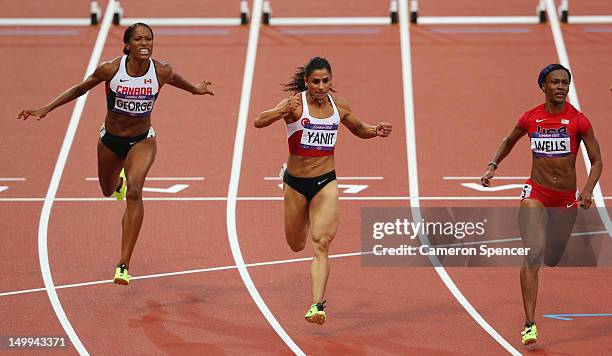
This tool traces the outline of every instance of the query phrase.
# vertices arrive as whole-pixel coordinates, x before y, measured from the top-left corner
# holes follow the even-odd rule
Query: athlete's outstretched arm
[[[105,62],[98,67],[95,71],[82,82],[79,84],[71,87],[63,92],[49,103],[37,109],[27,109],[23,110],[18,114],[17,119],[22,119],[24,120],[31,116],[36,116],[39,120],[45,117],[50,112],[56,108],[69,102],[83,95],[101,82],[111,79],[113,70],[111,62]]]
[[[301,100],[292,95],[282,100],[273,108],[269,110],[265,111],[261,113],[255,118],[254,123],[255,128],[261,128],[266,127],[279,120],[287,118],[296,118],[301,114],[297,112],[301,104]]]
[[[212,82],[205,80],[203,80],[194,85],[193,85],[179,75],[178,73],[174,72],[172,77],[172,81],[168,82],[168,84],[189,92],[195,95],[215,95],[211,88],[207,87],[212,84]]]
[[[494,176],[497,167],[501,162],[511,151],[520,138],[521,138],[528,133],[523,129],[518,126],[515,126],[508,136],[504,137],[501,143],[487,167],[487,169],[481,178],[482,185],[486,187],[490,186],[490,181]]]
[[[373,138],[378,136],[383,137],[388,137],[392,131],[392,125],[389,123],[380,122],[376,125],[367,124],[358,119],[355,115],[352,114],[350,106],[347,101],[341,98],[334,98],[336,104],[340,113],[341,121],[354,135],[364,139]]]
[[[209,87],[213,83],[207,80],[203,80],[194,85],[189,82],[173,70],[172,66],[168,63],[164,61],[160,61],[157,67],[158,75],[160,79],[160,86],[168,84],[188,92],[194,95],[214,95],[214,92]]]
[[[603,169],[603,165],[600,150],[600,146],[591,127],[582,137],[591,164],[591,168],[585,186],[580,192],[578,199],[580,206],[587,210],[591,206],[592,202],[591,196],[594,188],[601,175]]]

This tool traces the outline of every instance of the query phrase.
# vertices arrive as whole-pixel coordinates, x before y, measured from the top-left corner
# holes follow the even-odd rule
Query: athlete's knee
[[[112,186],[108,184],[104,184],[101,182],[100,181],[100,186],[102,193],[105,197],[108,197],[112,195],[115,191],[116,187],[112,187]]]
[[[533,268],[538,268],[541,266],[543,258],[543,249],[530,248],[529,253],[525,257],[524,262],[528,267]]]
[[[548,250],[547,252],[544,256],[544,264],[549,267],[553,267],[557,266],[560,262],[563,256],[564,250],[562,250],[550,249],[550,254]]]
[[[110,189],[101,185],[101,189],[103,196],[107,197],[111,196],[114,192],[114,190],[112,188]]]
[[[290,247],[292,251],[297,252],[302,251],[305,247],[306,242],[304,238],[295,238],[287,236],[287,238],[286,236],[287,242]]]
[[[126,200],[131,201],[137,201],[142,200],[142,192],[143,188],[142,185],[138,185],[134,186],[129,184],[130,182],[128,181],[126,197]]]
[[[315,255],[322,254],[327,255],[329,251],[329,247],[331,243],[331,242],[334,238],[334,234],[330,233],[321,233],[313,235],[313,238]]]

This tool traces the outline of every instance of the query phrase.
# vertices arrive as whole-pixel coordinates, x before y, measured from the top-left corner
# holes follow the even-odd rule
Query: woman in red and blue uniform
[[[297,252],[303,250],[308,240],[312,241],[314,257],[310,270],[312,298],[312,303],[304,318],[311,323],[323,324],[326,319],[323,299],[329,274],[329,245],[335,237],[338,225],[338,190],[335,171],[334,152],[340,122],[345,125],[354,135],[364,139],[389,136],[392,130],[391,124],[381,122],[376,125],[367,124],[361,121],[353,114],[347,101],[333,94],[331,65],[325,58],[315,57],[297,71],[285,88],[293,94],[278,103],[274,108],[260,113],[254,121],[254,126],[261,129],[283,119],[287,127],[289,158],[281,173],[284,183],[284,215],[285,237],[291,249]]]
[[[153,45],[153,30],[145,23],[135,23],[126,29],[123,36],[124,48],[124,55],[102,64],[81,83],[68,89],[48,104],[37,109],[24,110],[16,117],[19,119],[34,116],[40,120],[57,107],[68,103],[86,93],[102,82],[106,83],[107,110],[97,147],[98,174],[99,182],[103,195],[108,197],[114,194],[117,200],[128,200],[122,221],[122,239],[121,256],[115,270],[114,282],[123,285],[129,284],[128,266],[142,225],[144,214],[142,192],[145,179],[154,161],[157,149],[155,132],[151,124],[151,114],[160,89],[163,85],[168,84],[196,95],[214,94],[208,87],[211,83],[207,81],[201,81],[195,85],[189,83],[174,71],[169,63],[152,59]]]
[[[522,192],[519,213],[519,226],[523,242],[529,251],[523,263],[520,274],[520,280],[525,316],[525,328],[522,334],[521,343],[526,344],[536,343],[538,333],[535,320],[535,311],[538,283],[538,272],[542,262],[549,266],[556,266],[561,259],[575,222],[578,206],[587,209],[592,205],[592,192],[601,174],[603,166],[598,142],[588,118],[566,100],[571,80],[571,71],[559,64],[550,64],[541,71],[538,77],[538,84],[545,96],[545,103],[523,113],[509,135],[505,137],[493,157],[481,179],[483,185],[488,186],[502,160],[509,154],[518,140],[528,134],[531,143],[532,159],[531,175],[525,184]],[[583,190],[577,191],[575,162],[580,142],[584,143],[592,166]]]

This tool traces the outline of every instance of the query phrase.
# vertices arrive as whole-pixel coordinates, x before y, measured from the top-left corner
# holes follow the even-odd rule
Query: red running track
[[[205,177],[172,197],[199,199],[165,201],[163,193],[147,193],[145,221],[131,267],[135,276],[215,268],[219,270],[135,280],[127,289],[107,283],[58,289],[59,298],[78,336],[91,354],[263,354],[291,352],[256,308],[234,266],[227,238],[225,209],[249,28],[222,28],[226,35],[174,35],[157,28],[155,58],[167,59],[185,78],[213,80],[216,97],[193,97],[172,88],[164,88],[152,120],[158,134],[159,154],[149,177]],[[295,254],[286,247],[282,233],[282,204],[277,181],[263,179],[275,175],[286,154],[285,130],[279,123],[265,130],[253,129],[250,119],[285,96],[280,87],[297,67],[316,54],[330,58],[339,95],[348,98],[357,116],[368,122],[387,121],[395,124],[392,138],[363,141],[342,130],[336,157],[338,176],[383,176],[382,180],[345,182],[369,186],[355,197],[409,196],[400,53],[399,27],[386,25],[361,35],[287,35],[288,27],[261,28],[238,196],[259,198],[237,203],[237,233],[246,264],[309,257],[311,251]],[[533,79],[541,66],[558,58],[548,25],[526,26],[528,33],[496,34],[435,33],[432,27],[411,27],[418,167],[420,196],[476,197],[491,193],[473,192],[442,176],[478,176],[500,138],[509,131],[519,114],[542,99]],[[307,260],[248,268],[265,302],[288,335],[308,354],[502,354],[506,352],[458,304],[432,268],[363,267],[358,256],[334,259],[328,292],[330,320],[323,328],[308,324],[301,319],[310,300]],[[55,285],[109,280],[118,254],[122,204],[90,199],[100,196],[96,182],[84,179],[96,175],[95,142],[105,105],[101,86],[90,93],[56,196],[68,200],[54,202],[49,228],[49,257]],[[78,36],[51,37],[4,36],[0,39],[8,60],[3,97],[12,99],[0,110],[10,119],[23,107],[46,102],[70,84],[81,80],[98,28],[79,28]],[[11,182],[0,198],[44,198],[72,108],[71,104],[57,110],[42,122],[4,120],[0,135],[3,176],[26,177],[26,181]],[[591,118],[602,145],[603,158],[609,156],[609,126],[604,122],[609,105],[608,78],[612,77],[602,53],[609,53],[610,33],[585,31],[592,26],[563,26],[582,109]],[[475,309],[519,352],[528,352],[518,343],[522,317],[517,269],[455,269],[448,272]],[[40,288],[42,283],[36,250],[41,201],[0,201],[5,243],[0,293]],[[609,269],[543,269],[537,314],[610,312]],[[583,319],[570,322],[540,318],[541,340],[536,354],[604,354],[609,351],[611,328],[605,319]],[[64,335],[43,290],[1,297],[0,312],[4,321],[0,335]],[[361,251],[360,207],[407,206],[407,201],[373,200],[341,200],[341,226],[331,253],[351,253]],[[386,15],[386,1],[342,9],[341,1],[326,1],[299,11],[282,3],[274,4],[275,16],[319,16],[322,7],[332,16]],[[528,175],[527,143],[522,142],[503,164],[503,175]],[[153,16],[160,11],[171,16],[192,16],[176,10],[123,2],[127,16]],[[518,201],[494,200],[423,201],[428,206],[513,206]],[[112,27],[101,58],[110,59],[120,54],[122,29]],[[524,14],[525,0],[500,14]],[[146,187],[165,188],[180,181],[150,181]],[[225,6],[206,16],[234,16]],[[612,182],[605,173],[601,181],[604,197]],[[442,15],[433,1],[421,10]],[[212,4],[192,3],[191,9],[204,9]],[[494,196],[516,196],[517,191],[506,191]],[[15,9],[11,16],[23,16],[24,9]],[[37,57],[42,46],[44,62]],[[580,159],[576,169],[584,172]]]

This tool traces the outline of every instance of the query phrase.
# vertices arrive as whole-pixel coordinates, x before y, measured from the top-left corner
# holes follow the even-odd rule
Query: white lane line
[[[0,30],[0,35],[5,36],[76,36],[80,34],[80,30],[62,30],[40,29],[37,30],[33,29],[12,29],[10,30]]]
[[[202,177],[146,177],[145,180],[148,181],[202,181],[206,178]],[[86,177],[85,180],[88,181],[98,181],[98,177]]]
[[[240,177],[249,108],[254,74],[262,12],[262,0],[253,0],[252,17],[249,33],[244,71],[242,83],[241,97],[234,144],[230,179],[227,198],[226,221],[229,241],[233,257],[241,277],[251,297],[267,321],[286,344],[297,355],[305,355],[298,345],[293,341],[274,316],[259,293],[247,270],[241,251],[237,233],[236,216],[236,210],[239,182]]]
[[[8,177],[10,178],[0,178],[0,181],[24,181],[27,179],[22,177],[16,178],[12,178]]]
[[[270,19],[270,26],[314,26],[341,25],[339,26],[348,25],[388,25],[392,23],[390,17],[272,17]]]
[[[91,18],[0,18],[0,26],[91,26]]]
[[[141,280],[177,276],[199,273],[228,270],[238,268],[234,265],[222,266],[170,272],[138,276],[131,276],[131,280]],[[246,264],[247,268],[266,266],[287,264],[301,262],[307,262],[312,260],[312,257],[299,258],[259,262]],[[56,289],[65,289],[104,284],[111,284],[114,280],[100,280],[94,281],[55,286]],[[510,238],[481,241],[464,242],[463,245],[468,245],[504,243],[510,242],[521,241],[520,237],[516,238]],[[30,289],[7,292],[1,292],[0,297],[32,293],[45,291],[45,288]],[[336,258],[353,257],[373,254],[373,251],[362,251],[356,252],[329,255],[329,258]],[[573,233],[572,236],[594,236],[603,234],[607,234],[607,231],[593,231],[591,232]],[[449,244],[450,245],[436,245],[437,247],[452,246],[457,246]]]
[[[537,24],[540,22],[538,16],[417,16],[417,23],[420,25],[489,25],[512,24]]]
[[[400,31],[403,89],[406,136],[406,144],[408,164],[409,190],[410,197],[415,197],[410,202],[412,209],[413,218],[416,222],[421,220],[419,194],[416,135],[414,111],[412,73],[410,40],[409,27],[409,10],[407,0],[400,0]],[[505,349],[510,353],[514,355],[520,355],[520,353],[508,342],[481,316],[460,291],[437,258],[432,258],[429,256],[436,271],[444,283],[455,298],[477,323],[488,333]],[[423,234],[419,234],[419,238],[422,244],[430,245],[428,238]]]
[[[421,201],[493,201],[520,200],[519,196],[423,196],[419,197],[401,196],[366,196],[360,197],[340,196],[338,200],[355,201],[407,201],[418,198]],[[228,197],[144,197],[143,200],[148,201],[227,201]],[[115,198],[80,198],[75,197],[71,198],[55,198],[54,202],[116,202]],[[279,201],[283,200],[283,196],[271,197],[265,197],[238,197],[234,200],[241,201]],[[0,198],[0,202],[40,202],[45,201],[45,198],[33,198]],[[608,200],[612,200],[612,196],[607,196],[602,199]]]
[[[467,27],[469,28],[464,27],[460,28],[436,28],[429,30],[433,33],[444,34],[486,34],[509,33],[530,33],[532,29],[528,28],[495,28]]]
[[[60,151],[53,173],[42,209],[40,219],[38,236],[39,258],[41,271],[46,291],[55,313],[70,340],[80,355],[89,355],[76,333],[67,317],[56,292],[50,269],[47,244],[48,236],[48,226],[51,212],[66,162],[68,157],[85,104],[88,95],[87,93],[77,99]],[[84,77],[85,78],[93,73],[99,62],[109,30],[115,4],[115,0],[109,0],[107,7]]]
[[[549,19],[552,33],[560,64],[571,70],[568,53],[565,44],[561,28],[553,0],[546,0],[547,15]],[[604,225],[608,231],[611,238],[612,238],[612,223],[605,207],[606,207],[599,181],[593,189],[592,196],[596,206],[603,209],[597,209]],[[568,96],[569,96],[569,101],[579,110],[581,110],[576,88],[576,83],[575,79],[572,79]],[[581,151],[587,174],[590,172],[591,166],[587,151],[582,141],[580,144]]]
[[[447,197],[443,196],[423,196],[417,198],[423,201],[477,201],[518,200],[521,198],[517,196],[451,196]],[[357,196],[353,197],[349,196],[340,196],[338,200],[355,201],[407,201],[418,197],[402,196]],[[199,197],[143,197],[143,201],[227,201],[229,197]],[[115,198],[89,197],[69,197],[65,198],[54,198],[55,202],[116,202]],[[242,197],[232,198],[238,201],[279,201],[283,200],[283,196],[267,197],[262,196],[260,197]],[[0,198],[0,202],[38,202],[45,201],[45,198],[40,198],[28,197],[26,198]],[[610,200],[612,196],[603,198]]]
[[[568,23],[571,24],[612,24],[612,15],[595,16],[595,15],[591,16],[587,15],[568,15]]]
[[[324,28],[281,28],[279,32],[286,35],[317,35],[315,36],[324,35],[373,35],[381,33],[381,29],[377,28],[330,28],[332,29]]]
[[[146,23],[151,26],[241,26],[241,19],[238,17],[234,18],[124,18],[120,19],[120,26],[127,26],[139,22]]]
[[[444,175],[443,180],[479,180],[482,178],[479,176],[445,176]],[[522,180],[530,178],[527,176],[495,176],[494,179],[498,180],[502,179],[509,180]]]
[[[486,187],[479,183],[465,183],[465,182],[460,185],[470,189],[481,192],[496,192],[503,191],[507,190],[520,189],[524,188],[525,184],[509,184],[501,185],[499,184],[487,187]]]
[[[338,180],[383,180],[383,177],[379,176],[365,176],[361,177],[355,176],[351,176],[343,177],[342,176],[335,178]],[[275,177],[271,176],[268,176],[264,177],[265,182],[266,181],[280,181],[281,179],[280,177],[276,176]]]

